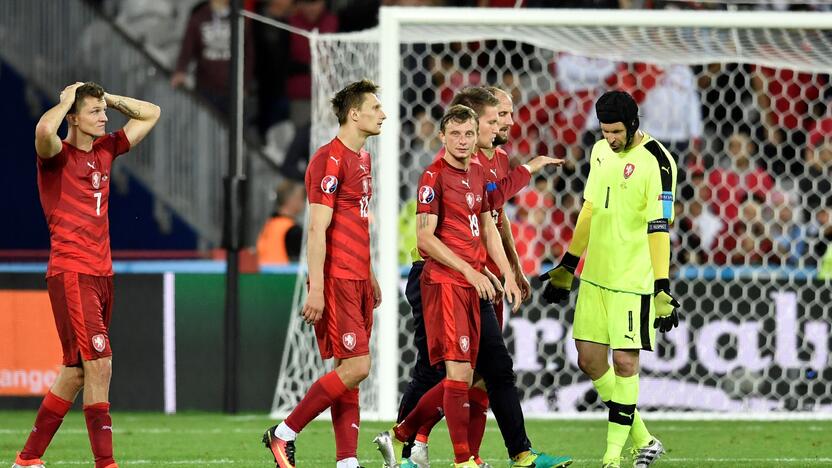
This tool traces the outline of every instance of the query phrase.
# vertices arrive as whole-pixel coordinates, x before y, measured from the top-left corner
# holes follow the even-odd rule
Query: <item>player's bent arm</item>
[[[592,212],[592,204],[588,201],[584,201],[584,203],[578,217],[571,242],[568,249],[569,253],[578,257],[582,256],[587,247],[589,240],[589,236]]]
[[[46,159],[53,157],[61,151],[62,147],[61,139],[57,135],[58,130],[63,120],[74,104],[75,96],[75,89],[84,83],[76,83],[66,88],[61,94],[61,99],[59,103],[44,113],[37,124],[35,132],[36,137],[35,142],[36,151],[39,157]]]
[[[132,147],[142,141],[158,121],[161,113],[160,107],[152,103],[133,98],[105,93],[104,97],[108,106],[114,108],[119,111],[130,119],[123,128],[126,136]]]
[[[323,273],[326,254],[326,232],[332,220],[333,209],[331,207],[313,202],[310,206],[310,216],[307,236],[307,253],[309,284],[310,290],[319,291],[323,291]]]
[[[427,213],[419,213],[417,216],[417,245],[420,251],[424,252],[429,257],[465,275],[474,269],[470,264],[463,260],[447,247],[434,233],[438,223],[438,215]]]

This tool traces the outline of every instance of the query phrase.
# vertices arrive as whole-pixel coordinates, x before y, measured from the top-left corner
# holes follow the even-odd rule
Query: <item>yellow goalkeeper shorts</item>
[[[655,330],[653,326],[655,311],[652,295],[645,295],[609,290],[581,280],[574,318],[573,339],[605,344],[614,349],[637,349],[653,351],[655,342]]]

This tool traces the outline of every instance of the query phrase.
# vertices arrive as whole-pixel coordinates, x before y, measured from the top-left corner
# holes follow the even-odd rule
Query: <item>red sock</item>
[[[115,463],[113,456],[112,427],[111,417],[109,412],[110,404],[106,402],[84,405],[84,411],[91,447],[95,460],[95,468],[104,468],[111,464]]]
[[[26,442],[23,450],[20,454],[21,459],[26,460],[38,459],[43,455],[62,422],[64,417],[71,407],[72,402],[63,399],[55,395],[50,390],[43,399],[37,414],[33,429]]]
[[[433,421],[432,427],[442,418],[443,410],[442,412],[444,393],[443,380],[425,393],[420,399],[416,406],[405,419],[394,430],[397,438],[401,441],[406,441],[410,439],[423,425]]]
[[[456,463],[462,463],[469,460],[471,455],[468,438],[468,429],[470,412],[469,403],[469,385],[465,382],[446,379],[443,382],[445,388],[443,402],[443,406],[453,447]]]
[[[336,454],[336,461],[352,457],[357,457],[357,450],[360,420],[359,395],[359,388],[345,391],[331,406],[332,423],[335,434]]]
[[[331,371],[316,381],[310,388],[304,397],[298,405],[284,421],[290,429],[296,432],[301,432],[306,425],[314,419],[344,393],[348,390],[335,371]]]
[[[488,396],[486,392],[480,388],[472,387],[469,391],[470,417],[468,428],[469,447],[472,455],[477,459],[479,456],[479,451],[484,435],[486,424],[488,405]]]

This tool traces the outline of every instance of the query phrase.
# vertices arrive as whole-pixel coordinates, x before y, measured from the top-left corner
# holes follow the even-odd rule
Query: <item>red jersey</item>
[[[94,139],[91,151],[83,151],[64,141],[60,152],[52,158],[37,158],[39,196],[49,229],[51,246],[47,272],[47,278],[67,271],[97,276],[108,276],[113,275],[109,235],[108,202],[110,187],[110,171],[113,160],[130,149],[130,144],[123,130]]]
[[[470,164],[468,170],[457,169],[441,158],[429,165],[420,178],[417,200],[417,213],[429,213],[439,216],[435,234],[451,251],[478,271],[482,269],[483,247],[480,236],[479,214],[489,212],[483,169],[479,164]],[[464,286],[470,286],[463,274],[424,255],[426,262],[423,272],[425,280],[430,283],[452,283]]]
[[[357,153],[348,148],[336,137],[329,143],[318,149],[311,159],[306,171],[305,182],[309,203],[322,204],[333,209],[332,219],[326,234],[326,258],[324,268],[324,276],[356,280],[370,279],[370,242],[368,221],[369,203],[372,193],[371,160],[369,153],[363,150]]]

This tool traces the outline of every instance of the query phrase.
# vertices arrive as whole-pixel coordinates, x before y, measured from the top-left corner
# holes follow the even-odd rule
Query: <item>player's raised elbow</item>
[[[161,114],[161,107],[155,104],[149,103],[148,118],[153,121],[156,122],[160,118]]]
[[[36,126],[35,133],[36,141],[47,141],[51,139],[57,133],[57,129],[48,123],[41,121]]]

